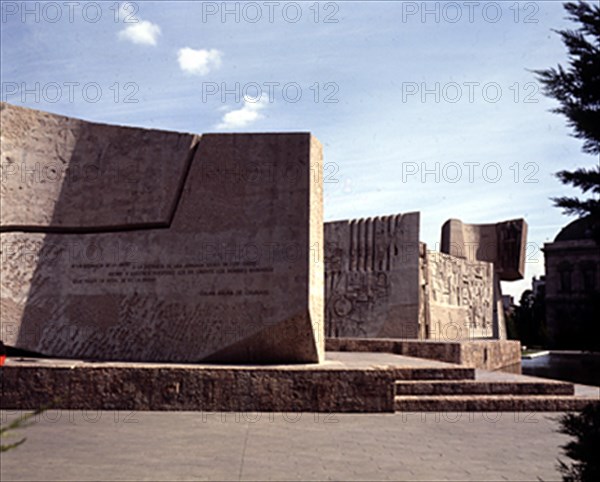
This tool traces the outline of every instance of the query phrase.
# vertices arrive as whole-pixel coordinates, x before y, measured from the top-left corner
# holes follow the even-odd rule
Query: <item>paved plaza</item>
[[[557,460],[561,455],[560,446],[570,439],[556,432],[559,413],[508,412],[471,413],[324,414],[302,413],[103,412],[65,411],[49,411],[34,425],[24,430],[27,440],[24,445],[1,455],[1,480],[282,480],[560,480],[560,475],[556,469]],[[2,422],[15,418],[16,412],[4,411]]]

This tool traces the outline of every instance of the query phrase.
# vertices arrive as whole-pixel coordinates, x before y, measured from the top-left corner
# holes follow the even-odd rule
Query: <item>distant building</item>
[[[546,322],[550,346],[560,348],[582,349],[597,330],[600,323],[600,313],[598,313],[600,284],[600,248],[592,238],[592,224],[590,216],[572,222],[560,231],[553,242],[544,244],[545,264],[545,288]]]

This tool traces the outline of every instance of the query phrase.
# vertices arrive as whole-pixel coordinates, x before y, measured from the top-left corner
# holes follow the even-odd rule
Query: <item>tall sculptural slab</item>
[[[326,315],[327,337],[383,337],[414,338],[418,337],[419,328],[417,323],[419,306],[419,212],[380,217],[331,222],[325,223]]]
[[[442,227],[441,251],[448,254],[474,261],[486,261],[494,264],[494,268],[500,280],[505,281],[519,280],[524,278],[527,232],[527,223],[522,219],[517,219],[491,224],[467,224],[457,219],[450,219]]]
[[[53,356],[129,361],[319,362],[324,356],[323,286],[322,147],[309,133],[195,135],[98,124],[2,104],[1,308],[0,335],[5,344]]]
[[[523,279],[525,272],[525,265],[527,234],[527,224],[524,219],[510,220],[493,224],[467,224],[457,219],[450,219],[443,225],[442,230],[441,251],[471,261],[484,261],[492,263],[494,267],[494,338],[506,339],[506,329],[502,301],[502,293],[500,281],[511,281]]]

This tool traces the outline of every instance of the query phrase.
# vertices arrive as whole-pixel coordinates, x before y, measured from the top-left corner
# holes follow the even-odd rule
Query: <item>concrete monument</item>
[[[3,104],[1,108],[2,136],[0,337],[8,345],[52,356],[106,360],[169,362],[319,362],[324,354],[323,292],[321,146],[309,133],[195,135],[98,124]]]
[[[506,338],[501,303],[499,279],[515,279],[523,272],[525,248],[526,225],[523,220],[480,226],[463,224],[453,219],[444,225],[442,240],[442,253],[427,250],[426,244],[419,242],[419,212],[409,214],[331,222],[325,224],[326,333],[329,338],[397,338],[451,341],[465,339]],[[472,248],[476,255],[467,258],[465,246]],[[445,251],[450,245],[453,249],[449,255]]]
[[[523,279],[525,271],[525,265],[527,234],[527,224],[524,219],[510,220],[492,224],[466,224],[457,219],[449,219],[442,227],[441,251],[455,256],[473,261],[486,261],[492,263],[494,268],[494,336],[502,339],[506,338],[506,328],[502,298],[502,291],[500,281],[511,281]]]

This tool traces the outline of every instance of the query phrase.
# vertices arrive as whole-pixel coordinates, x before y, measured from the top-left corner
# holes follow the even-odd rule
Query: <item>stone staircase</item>
[[[426,380],[399,380],[395,382],[395,410],[417,412],[448,411],[573,411],[582,409],[594,399],[575,396],[575,387],[571,383],[555,381],[542,381],[538,379],[534,381],[498,380],[480,380],[469,377],[465,379]]]

